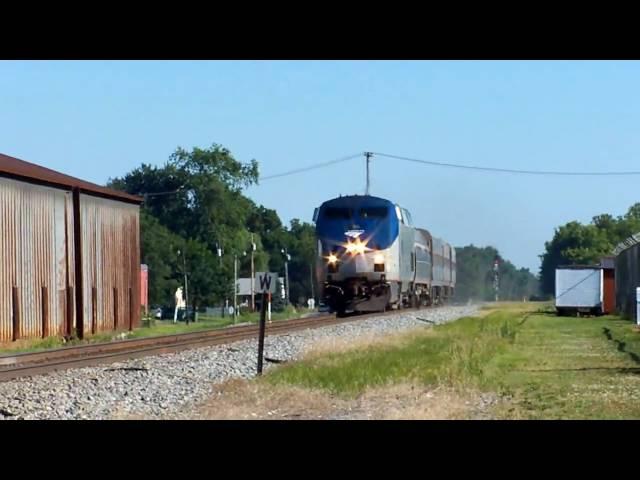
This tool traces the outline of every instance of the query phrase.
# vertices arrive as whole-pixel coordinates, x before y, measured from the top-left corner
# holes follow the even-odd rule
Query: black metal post
[[[266,326],[267,295],[266,293],[262,293],[261,312],[260,319],[259,340],[258,349],[258,353],[257,374],[262,376],[263,365],[263,361],[264,341]]]

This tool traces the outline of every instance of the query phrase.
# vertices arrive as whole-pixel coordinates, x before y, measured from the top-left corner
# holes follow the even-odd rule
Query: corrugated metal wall
[[[73,211],[71,207],[71,193],[60,190],[32,185],[0,177],[0,341],[11,341],[17,336],[23,338],[62,334],[65,332],[65,321],[67,314],[67,285],[73,287],[74,282],[73,267],[73,244],[72,239]],[[14,301],[17,297],[20,322],[17,333],[14,324]]]
[[[82,240],[84,316],[84,331],[90,333],[138,326],[140,315],[140,259],[139,236],[139,206],[80,194]]]
[[[76,326],[74,232],[73,198],[72,192],[0,177],[0,342],[73,333]],[[134,327],[138,325],[140,317],[140,260],[139,205],[80,194],[80,218],[81,222],[84,331],[85,335],[101,331]]]
[[[640,267],[639,258],[640,244],[636,244],[619,252],[615,259],[615,284],[616,310],[626,317],[636,319],[636,295],[635,291],[636,287],[640,286]]]

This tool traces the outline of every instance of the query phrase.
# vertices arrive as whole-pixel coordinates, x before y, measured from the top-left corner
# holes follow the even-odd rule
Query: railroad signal
[[[494,260],[494,264],[493,268],[494,272],[494,285],[495,301],[498,302],[499,298],[499,266],[500,260],[499,256],[495,256]]]

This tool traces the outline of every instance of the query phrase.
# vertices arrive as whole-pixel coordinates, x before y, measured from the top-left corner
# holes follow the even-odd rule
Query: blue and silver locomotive
[[[331,310],[341,315],[348,311],[383,311],[390,308],[416,307],[442,303],[453,295],[456,281],[456,268],[455,249],[447,243],[431,235],[427,230],[414,227],[409,211],[390,201],[376,196],[342,196],[325,202],[314,213],[316,228],[318,254],[316,268],[321,297]]]

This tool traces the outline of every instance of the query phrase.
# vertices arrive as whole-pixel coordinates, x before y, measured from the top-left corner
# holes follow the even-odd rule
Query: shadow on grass
[[[613,341],[616,345],[618,350],[622,353],[626,353],[636,364],[640,364],[640,357],[638,354],[626,350],[626,342],[624,342],[614,338],[613,337],[609,328],[603,326],[603,333],[609,341]]]
[[[517,372],[538,373],[568,372],[578,372],[601,371],[610,371],[614,373],[627,374],[633,374],[640,375],[640,367],[584,367],[582,368],[571,368],[549,369],[536,369],[516,370],[512,370]]]
[[[531,316],[544,316],[553,317],[557,316],[556,311],[548,308],[541,308],[534,311],[528,312],[524,315],[518,324],[518,326],[522,326]]]

